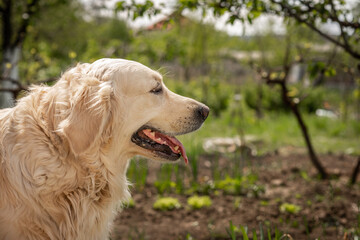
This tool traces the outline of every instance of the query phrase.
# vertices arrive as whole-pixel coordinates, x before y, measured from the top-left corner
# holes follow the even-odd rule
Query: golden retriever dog
[[[136,155],[163,162],[174,162],[182,156],[187,161],[186,153],[183,146],[174,136],[191,132],[199,128],[210,113],[208,107],[194,100],[177,95],[166,88],[159,73],[137,62],[118,59],[102,59],[90,64],[80,64],[64,73],[54,86],[37,86],[32,88],[27,96],[20,99],[14,108],[0,110],[0,239],[12,240],[25,239],[85,239],[107,239],[114,218],[120,203],[126,201],[130,195],[126,175],[129,159]]]

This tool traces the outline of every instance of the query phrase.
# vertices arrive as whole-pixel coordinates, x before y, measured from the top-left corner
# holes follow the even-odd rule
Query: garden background
[[[201,130],[181,137],[191,163],[160,164],[138,157],[132,160],[128,172],[133,197],[115,221],[110,239],[360,239],[360,184],[356,177],[360,167],[360,5],[358,1],[326,0],[313,1],[307,0],[220,0],[138,1],[0,0],[1,50],[0,108],[12,107],[16,99],[23,97],[30,84],[53,84],[62,72],[80,62],[91,62],[105,57],[135,60],[161,72],[168,88],[179,94],[199,100],[211,107],[211,113]]]

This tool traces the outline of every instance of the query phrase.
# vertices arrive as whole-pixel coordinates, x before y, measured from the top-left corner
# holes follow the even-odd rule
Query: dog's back
[[[108,223],[112,221],[114,205],[106,202],[110,196],[100,196],[100,192],[106,195],[107,183],[97,171],[102,168],[96,168],[93,172],[80,164],[80,159],[76,159],[70,154],[66,145],[52,127],[53,122],[62,120],[60,119],[55,120],[55,114],[51,112],[50,106],[55,100],[51,93],[47,92],[52,88],[44,87],[38,87],[27,96],[20,100],[16,107],[0,110],[0,240],[35,239],[104,239],[109,231]],[[94,204],[94,198],[102,199],[103,205],[99,201]],[[94,183],[98,189],[90,189]]]
[[[34,96],[29,95],[21,102],[16,107],[0,110],[0,210],[0,239],[12,240],[13,239],[48,239],[55,236],[48,235],[45,228],[40,228],[39,222],[43,221],[41,225],[47,224],[49,229],[55,223],[46,222],[46,217],[42,219],[38,219],[39,214],[46,216],[47,214],[41,207],[40,199],[36,197],[40,181],[34,181],[34,172],[36,168],[37,161],[45,158],[49,151],[44,151],[37,145],[41,139],[45,137],[36,123],[38,117],[31,114],[34,109],[30,107]],[[43,152],[38,153],[39,149]]]

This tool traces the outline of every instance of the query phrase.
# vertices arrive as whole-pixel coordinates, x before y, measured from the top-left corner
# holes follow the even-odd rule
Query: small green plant
[[[143,240],[147,239],[145,235],[145,231],[136,227],[131,227],[129,232],[128,239],[131,240]]]
[[[284,213],[297,214],[299,211],[300,213],[301,208],[300,206],[293,204],[287,203],[283,203],[280,207],[280,211]]]
[[[325,196],[324,195],[316,194],[315,199],[317,202],[321,202],[325,200]]]
[[[295,220],[291,222],[291,227],[295,228],[299,228],[299,222],[296,220]]]
[[[187,233],[185,240],[195,240],[191,235],[190,233]]]
[[[233,224],[231,220],[229,223],[229,228],[226,229],[227,232],[229,236],[232,240],[236,240],[237,234],[238,233],[240,232],[239,228],[238,228],[234,225]]]
[[[228,176],[223,180],[218,181],[215,185],[216,188],[219,189],[223,190],[225,193],[230,194],[234,194],[238,195],[242,193],[243,193],[243,180],[242,178],[238,179],[231,178]]]
[[[136,189],[141,191],[144,188],[146,181],[148,173],[148,171],[147,160],[142,158],[136,157],[130,162],[130,165],[127,172],[127,174],[128,178],[133,182]]]
[[[153,208],[156,210],[166,211],[181,208],[181,205],[178,199],[170,197],[161,197],[163,198],[158,198],[153,205]]]
[[[241,198],[239,197],[235,197],[234,201],[234,205],[235,209],[239,209],[241,205]]]
[[[250,175],[244,175],[240,177],[234,178],[227,176],[225,179],[215,182],[215,188],[221,190],[226,194],[237,195],[247,195],[247,194],[252,196],[257,197],[262,193],[265,192],[265,188],[262,186],[254,183],[257,181],[257,176],[253,174],[248,174]]]
[[[305,181],[309,182],[311,180],[307,173],[308,172],[306,172],[302,170],[301,172],[300,170],[300,175]]]
[[[241,225],[237,228],[230,220],[229,224],[229,228],[226,228],[226,229],[228,235],[231,240],[238,240],[241,232],[242,238],[240,239],[247,240],[251,239],[255,240],[260,239],[261,240],[265,240],[265,233],[267,233],[267,239],[270,240],[293,240],[293,238],[288,234],[284,234],[280,231],[279,231],[277,227],[273,228],[270,227],[270,224],[264,224],[267,225],[267,230],[264,231],[262,224],[260,222],[259,229],[260,235],[259,233],[259,239],[258,236],[255,229],[251,232],[252,234],[252,238],[248,234],[248,230],[247,226],[243,226]]]
[[[176,183],[172,181],[169,181],[166,180],[162,181],[158,181],[154,182],[154,186],[155,186],[159,194],[164,194],[166,192],[170,193],[171,192],[176,188]]]
[[[122,205],[124,206],[122,207],[129,208],[134,208],[135,206],[135,202],[133,198],[130,198],[126,203],[125,201]]]
[[[199,209],[204,207],[208,207],[212,205],[212,202],[209,196],[199,196],[195,195],[188,198],[187,203],[192,209]]]

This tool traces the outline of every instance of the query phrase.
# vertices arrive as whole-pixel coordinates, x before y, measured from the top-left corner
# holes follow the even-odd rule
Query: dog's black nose
[[[204,122],[208,116],[210,111],[209,107],[208,107],[204,105],[204,106],[199,107],[197,110],[200,117]]]

